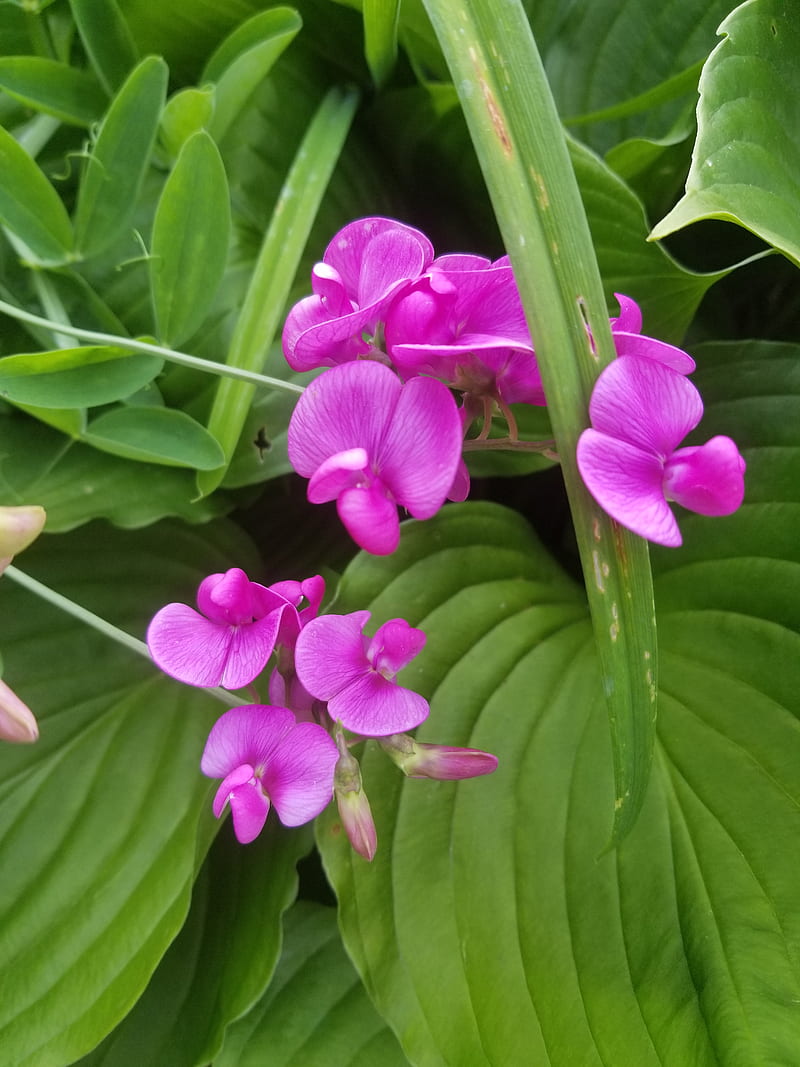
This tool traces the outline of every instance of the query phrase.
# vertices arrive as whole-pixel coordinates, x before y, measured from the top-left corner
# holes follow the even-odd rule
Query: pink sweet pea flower
[[[436,259],[427,273],[395,298],[386,312],[385,337],[388,355],[403,378],[425,373],[442,379],[455,388],[477,396],[493,396],[503,403],[546,404],[541,379],[519,294],[508,257],[493,262],[473,255],[447,255]]]
[[[619,293],[614,293],[620,307],[620,316],[610,319],[612,334],[618,356],[639,356],[655,360],[682,374],[690,374],[696,369],[695,361],[683,350],[651,337],[641,335],[642,315],[638,304],[631,298]]]
[[[36,741],[39,736],[38,725],[35,717],[28,706],[22,701],[10,687],[0,680],[0,740],[16,743],[31,743]]]
[[[718,436],[701,446],[677,448],[685,436],[698,425],[704,410],[699,392],[683,374],[657,360],[626,355],[606,367],[597,380],[589,407],[592,428],[585,430],[578,441],[577,458],[580,474],[593,497],[608,514],[632,531],[659,544],[678,547],[683,541],[668,499],[703,515],[726,515],[735,511],[743,500],[745,462],[731,438]]]
[[[272,804],[284,826],[295,826],[308,822],[321,812],[331,799],[333,792],[333,775],[338,756],[336,744],[323,728],[313,723],[297,723],[291,711],[285,708],[259,705],[248,705],[233,708],[221,716],[211,731],[201,761],[201,771],[209,777],[223,779],[213,801],[213,813],[218,819],[228,804],[231,808],[236,837],[242,843],[250,843],[261,832]]]
[[[370,611],[360,611],[347,615],[326,615],[313,620],[302,630],[296,646],[295,659],[298,676],[307,690],[317,698],[327,702],[330,716],[354,733],[369,737],[378,737],[405,731],[419,724],[429,713],[429,704],[421,695],[397,685],[396,674],[416,656],[425,643],[425,634],[402,619],[393,619],[381,626],[371,639],[362,631],[370,616]]]
[[[418,742],[408,734],[397,734],[380,739],[380,745],[406,776],[414,778],[427,778],[441,780],[458,780],[481,776],[492,773],[496,770],[498,763],[497,757],[482,750]]]
[[[289,313],[283,330],[283,350],[288,363],[294,370],[303,371],[348,361],[369,353],[373,347],[362,336],[374,334],[388,305],[400,289],[423,272],[433,259],[433,246],[424,234],[393,219],[370,217],[352,222],[336,234],[312,272],[313,295],[301,300]]]
[[[391,370],[375,361],[357,361],[334,367],[312,381],[299,398],[288,427],[288,455],[296,472],[309,479],[308,500],[316,504],[336,499],[339,516],[353,539],[365,550],[379,555],[393,553],[399,542],[398,505],[406,508],[416,519],[430,518],[443,504],[454,482],[461,458],[462,424],[454,399],[444,384],[431,378],[416,378],[403,385]]]
[[[310,579],[305,583],[283,582],[268,588],[251,581],[241,569],[233,568],[224,573],[213,574],[203,580],[198,590],[197,604],[201,614],[185,604],[169,603],[155,615],[148,628],[146,640],[153,660],[166,673],[184,683],[199,686],[221,686],[236,690],[252,682],[264,668],[278,640],[282,640],[292,647],[302,624],[297,610],[304,596],[310,600],[309,609],[315,614],[325,588],[321,578]]]

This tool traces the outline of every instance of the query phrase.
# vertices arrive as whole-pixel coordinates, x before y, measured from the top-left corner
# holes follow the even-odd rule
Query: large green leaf
[[[697,138],[684,197],[655,227],[651,236],[657,240],[700,219],[716,218],[732,221],[749,229],[800,266],[800,224],[798,220],[800,151],[800,123],[796,104],[800,90],[800,27],[794,9],[782,0],[746,0],[718,28],[724,39],[709,57],[701,75]]]
[[[153,356],[137,355],[123,349],[98,346],[85,347],[7,356],[0,361],[0,396],[25,404],[56,408],[88,407],[105,404],[130,396],[157,376],[163,367],[163,360]]]
[[[177,347],[198,329],[207,315],[226,265],[230,232],[230,200],[225,170],[215,143],[206,131],[198,131],[185,142],[160,197],[154,220],[150,265],[151,282],[158,334],[163,342]]]
[[[407,1061],[390,1030],[376,1012],[341,944],[334,909],[301,901],[286,914],[284,950],[274,978],[263,999],[241,1021],[231,1027],[214,1067],[342,1067],[405,1067]]]
[[[41,739],[35,746],[4,746],[0,751],[2,893],[0,897],[0,946],[5,978],[0,1012],[3,1058],[17,1067],[61,1067],[92,1048],[133,1005],[184,919],[197,866],[216,828],[208,805],[211,789],[197,769],[206,733],[223,706],[200,691],[182,687],[158,675],[151,664],[3,579],[0,626],[6,678],[35,711],[40,721]],[[233,528],[205,529],[202,535],[173,525],[131,535],[100,526],[59,538],[46,537],[24,555],[24,570],[138,636],[150,614],[173,594],[188,599],[204,574],[225,568],[231,554],[250,566],[253,550]]]
[[[66,122],[87,126],[99,119],[105,107],[106,98],[98,82],[89,72],[38,56],[1,56],[0,61],[0,88],[26,105],[55,116]]]
[[[287,832],[273,817],[257,841],[244,848],[235,839],[230,824],[217,836],[194,887],[191,909],[184,927],[167,952],[137,1006],[94,1052],[80,1062],[86,1067],[202,1067],[217,1056],[226,1026],[247,1011],[269,982],[282,947],[282,912],[295,899],[297,884],[295,864],[314,844],[309,827]]]
[[[371,605],[377,622],[399,613],[427,631],[429,643],[409,681],[432,697],[430,718],[419,733],[424,740],[475,745],[497,753],[501,762],[493,777],[457,785],[402,780],[377,750],[367,752],[363,768],[379,834],[378,856],[370,867],[350,853],[332,812],[319,839],[338,894],[345,941],[373,997],[415,1064],[522,1062],[567,1067],[579,1062],[635,1067],[663,1064],[791,1064],[800,1040],[800,916],[794,841],[800,804],[800,613],[798,609],[800,486],[800,351],[797,346],[754,344],[697,346],[698,381],[707,403],[697,441],[722,431],[734,435],[748,460],[746,504],[734,515],[720,520],[682,514],[683,548],[653,552],[662,667],[656,759],[646,802],[635,828],[613,854],[601,854],[609,833],[610,751],[604,729],[599,678],[586,623],[580,621],[555,567],[535,543],[525,547],[518,516],[482,505],[446,511],[429,523],[405,527],[400,555],[389,562],[359,556],[345,575],[338,611]]]
[[[0,222],[24,242],[32,254],[44,263],[58,263],[68,259],[72,246],[72,230],[66,210],[56,191],[31,157],[6,130],[0,127]]]
[[[224,455],[217,441],[201,424],[180,409],[132,404],[118,407],[99,416],[89,423],[83,439],[95,447],[127,459],[204,470],[216,469]]]

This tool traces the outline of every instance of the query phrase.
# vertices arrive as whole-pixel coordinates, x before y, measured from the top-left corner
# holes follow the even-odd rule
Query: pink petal
[[[35,717],[28,707],[7,684],[0,679],[0,739],[14,743],[31,743],[36,741],[40,735]]]
[[[163,672],[184,683],[199,686],[215,686],[220,684],[228,659],[236,627],[208,620],[184,604],[172,603],[159,610],[148,627],[146,639],[152,659]]]
[[[367,658],[375,670],[387,677],[393,677],[421,651],[426,642],[426,634],[421,630],[412,627],[405,619],[398,618],[387,621],[380,627],[368,644],[366,652]]]
[[[229,798],[234,827],[234,831],[238,841],[243,844],[251,843],[263,829],[270,807],[270,800],[256,783],[246,783],[231,791]]]
[[[370,611],[360,611],[346,615],[325,615],[309,622],[300,633],[295,650],[295,668],[302,685],[319,700],[327,701],[343,688],[370,668],[366,655],[363,629],[370,617]]]
[[[309,821],[321,812],[331,799],[333,792],[333,775],[338,756],[336,744],[322,727],[313,723],[300,723],[283,738],[267,766],[262,783],[284,825],[295,826]]]
[[[467,499],[470,489],[470,477],[468,469],[465,462],[462,458],[459,462],[453,482],[447,495],[447,499],[454,502],[461,502]]]
[[[376,737],[402,732],[412,728],[427,718],[429,711],[428,701],[418,694],[395,684],[373,670],[357,679],[328,701],[329,713],[334,720],[339,720],[345,728],[363,736]]]
[[[662,487],[663,463],[658,457],[627,442],[609,437],[592,429],[583,431],[578,443],[577,460],[582,478],[589,491],[600,506],[619,523],[648,540],[668,546],[681,545],[681,535],[676,521],[666,501]]]
[[[238,625],[243,622],[250,622],[255,614],[251,589],[251,583],[245,572],[239,568],[232,568],[225,572],[210,575],[201,582],[197,595],[197,604],[200,611],[210,619],[216,622]]]
[[[231,690],[236,690],[250,684],[263,670],[275,647],[284,607],[259,620],[232,629],[229,647],[222,673],[217,684]]]
[[[654,338],[633,333],[620,332],[615,330],[613,335],[618,356],[635,356],[654,360],[682,374],[691,374],[696,368],[695,361],[685,351]]]
[[[666,459],[683,439],[699,422],[703,413],[703,405],[699,392],[685,376],[656,361],[633,356],[627,356],[615,360],[602,371],[595,385],[589,407],[592,425],[595,430],[630,443]]]
[[[337,512],[349,534],[362,549],[375,555],[388,555],[394,552],[399,544],[400,534],[397,507],[393,499],[389,497],[383,484],[377,480],[371,485],[345,489],[337,498]]]
[[[356,448],[364,448],[370,457],[376,456],[401,393],[402,386],[396,375],[382,364],[372,361],[359,361],[339,365],[324,372],[309,384],[296,404],[288,429],[288,450],[290,461],[297,472],[308,479],[330,456]]]
[[[618,317],[610,320],[612,332],[641,333],[642,325],[642,315],[640,307],[632,298],[620,293],[613,293],[620,306],[620,313]]]
[[[246,705],[235,707],[224,713],[216,722],[209,735],[201,760],[201,770],[207,777],[224,778],[245,763],[256,769],[267,762],[278,743],[295,724],[294,716],[287,708],[259,705]]]
[[[454,253],[440,256],[435,259],[431,265],[430,270],[451,271],[467,271],[486,270],[492,266],[491,260],[482,256],[471,254]]]
[[[354,448],[331,456],[321,464],[310,478],[307,491],[308,500],[312,503],[322,503],[336,499],[344,490],[364,483],[369,460],[367,453],[363,448]]]
[[[442,383],[430,378],[414,378],[403,386],[382,448],[377,457],[380,475],[399,504],[407,508],[416,519],[430,518],[443,504],[453,484],[461,458],[462,432],[461,418],[452,395]]]
[[[369,351],[369,346],[360,338],[360,321],[368,322],[371,312],[363,315],[357,310],[331,318],[331,309],[320,296],[312,295],[302,299],[289,312],[283,329],[282,344],[285,357],[290,367],[295,371],[302,372],[356,358]]]
[[[677,450],[667,462],[665,469],[664,489],[668,498],[674,500],[690,510],[704,515],[719,516],[730,514],[738,509],[743,499],[745,462],[736,445],[729,437],[717,436],[701,446],[689,447]]]
[[[367,217],[350,223],[337,233],[326,249],[323,259],[337,270],[348,292],[355,298],[361,288],[363,264],[369,248],[376,238],[387,235],[395,241],[398,249],[402,249],[396,257],[398,261],[396,268],[384,267],[383,273],[394,278],[418,276],[433,260],[433,248],[429,240],[422,232],[391,218],[379,217]],[[405,268],[399,261],[408,256],[409,248],[413,249],[411,267],[417,269],[415,274],[404,273]],[[376,280],[367,268],[366,273],[372,282],[372,289],[376,288]],[[381,252],[387,253],[391,262],[395,259],[390,249],[384,247]],[[369,286],[365,285],[365,289],[369,294]]]
[[[356,300],[363,307],[381,301],[389,294],[395,292],[398,286],[419,277],[430,260],[428,253],[431,247],[427,239],[420,240],[422,234],[409,228],[401,227],[376,235],[365,248],[361,264]]]
[[[212,807],[214,816],[219,818],[228,802],[230,794],[233,790],[254,779],[254,768],[248,764],[242,764],[230,772],[222,781],[215,795]]]

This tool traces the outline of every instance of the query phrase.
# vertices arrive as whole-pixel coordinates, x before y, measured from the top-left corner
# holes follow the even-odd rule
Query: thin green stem
[[[303,394],[304,387],[287,381],[207,360],[168,348],[135,339],[89,330],[64,323],[58,323],[26,311],[0,299],[0,312],[28,324],[41,327],[99,345],[121,348],[136,352],[159,356],[167,361],[221,377],[237,378],[252,384],[281,390],[297,395]]]
[[[152,662],[147,645],[143,642],[94,613],[45,585],[12,565],[8,565],[3,574],[24,588],[111,639]],[[240,702],[237,696],[222,688],[211,688],[204,690],[230,707]]]

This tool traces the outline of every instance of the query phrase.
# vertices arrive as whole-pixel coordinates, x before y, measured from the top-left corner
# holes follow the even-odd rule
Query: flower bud
[[[368,800],[363,790],[359,763],[348,749],[341,729],[336,729],[335,738],[340,754],[334,773],[334,788],[339,814],[351,845],[356,852],[368,861],[373,860],[377,847],[377,833]]]
[[[46,514],[42,507],[34,505],[30,506],[0,506],[0,574],[5,568],[13,557],[31,544],[41,532],[45,524]]]
[[[396,734],[378,740],[382,748],[408,777],[447,780],[465,779],[489,774],[495,770],[498,762],[495,756],[481,750],[416,742],[409,734]]]
[[[5,683],[0,680],[0,739],[17,743],[30,743],[36,741],[39,735],[35,717],[30,710]]]

